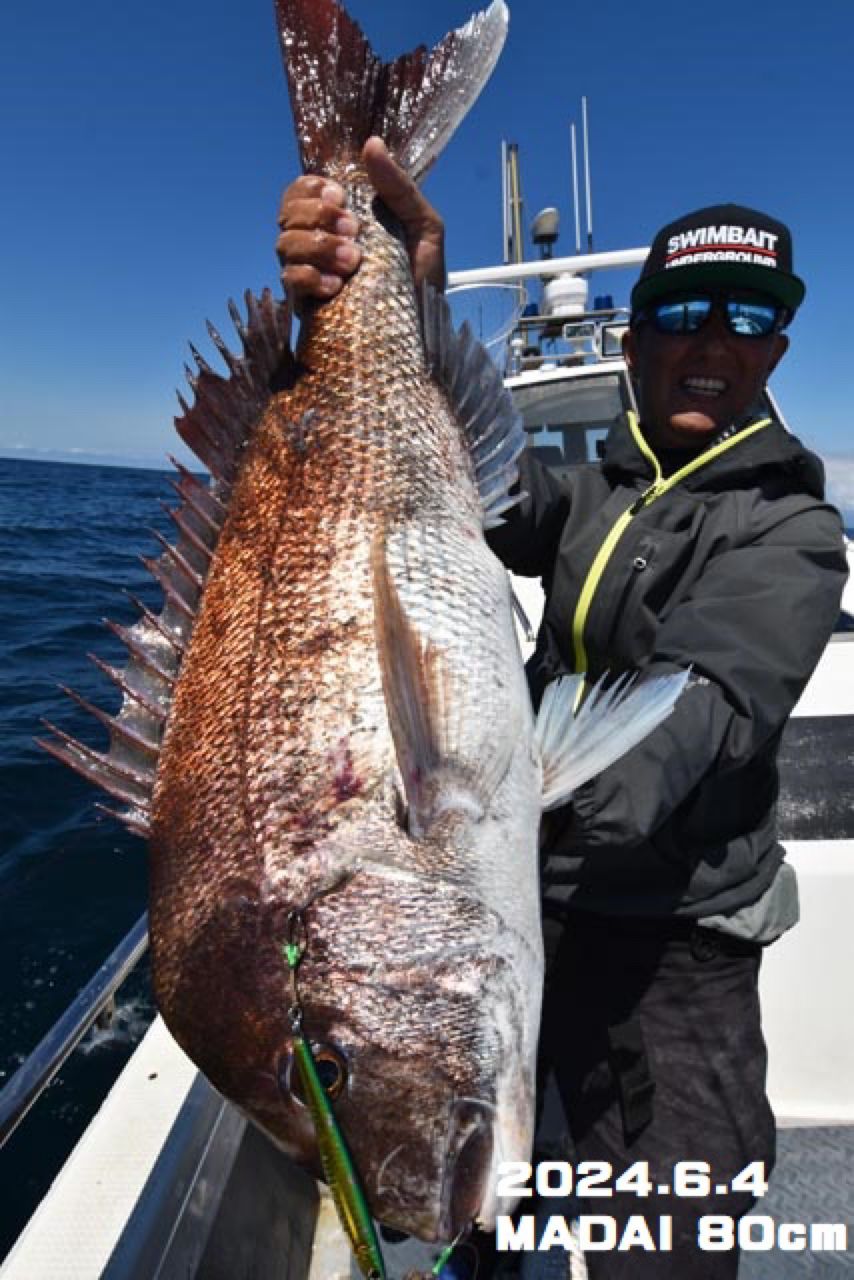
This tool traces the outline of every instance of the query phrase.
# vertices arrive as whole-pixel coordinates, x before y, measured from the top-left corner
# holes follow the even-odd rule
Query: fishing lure
[[[297,970],[306,949],[305,923],[297,912],[289,917],[289,940],[282,945],[282,952],[290,974],[292,997],[288,1018],[293,1038],[293,1054],[305,1100],[313,1119],[320,1160],[341,1224],[348,1237],[359,1267],[366,1280],[388,1280],[380,1246],[359,1178],[318,1071],[311,1047],[302,1030],[302,1012],[297,989]]]

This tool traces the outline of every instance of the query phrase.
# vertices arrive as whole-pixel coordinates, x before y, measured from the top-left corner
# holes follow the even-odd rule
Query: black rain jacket
[[[596,587],[583,635],[590,677],[637,668],[650,675],[690,669],[694,675],[670,717],[626,756],[576,792],[570,806],[544,819],[544,906],[554,914],[571,907],[606,913],[658,917],[675,913],[693,918],[731,913],[756,901],[769,887],[784,855],[776,836],[777,753],[782,731],[835,626],[847,565],[839,512],[824,502],[823,464],[782,428],[773,422],[716,455],[636,514],[619,539]],[[617,520],[653,482],[655,466],[639,446],[628,417],[619,419],[608,436],[602,465],[582,465],[560,482],[527,452],[522,461],[523,502],[488,541],[511,572],[542,577],[546,600],[543,619],[528,673],[535,705],[549,679],[574,670],[573,622],[580,593],[597,553]]]

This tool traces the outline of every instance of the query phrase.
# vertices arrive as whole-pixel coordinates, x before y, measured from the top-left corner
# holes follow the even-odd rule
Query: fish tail
[[[543,765],[543,791],[542,806],[545,811],[566,803],[578,787],[601,772],[636,745],[669,715],[689,679],[689,671],[637,682],[630,677],[623,677],[604,689],[601,679],[579,707],[578,701],[585,682],[583,674],[559,678],[547,686],[538,714],[535,734]]]
[[[337,165],[355,162],[368,136],[380,135],[398,164],[417,182],[424,176],[478,96],[495,66],[506,36],[509,13],[503,0],[495,0],[460,29],[449,33],[431,52],[423,45],[387,64],[377,57],[361,30],[336,0],[275,0],[277,21],[303,168],[308,172],[324,172]]]

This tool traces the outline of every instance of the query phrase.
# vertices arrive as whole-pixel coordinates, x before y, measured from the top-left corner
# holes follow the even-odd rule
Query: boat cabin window
[[[599,460],[596,449],[597,442],[606,436],[615,418],[632,406],[626,375],[616,371],[605,374],[546,381],[513,388],[514,401],[521,412],[529,446],[542,463],[557,471],[575,464]]]

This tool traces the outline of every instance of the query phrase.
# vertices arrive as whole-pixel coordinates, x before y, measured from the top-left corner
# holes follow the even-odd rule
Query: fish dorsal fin
[[[448,34],[431,52],[423,46],[386,64],[375,54],[360,28],[336,0],[276,0],[277,21],[303,167],[308,172],[324,172],[331,165],[354,162],[367,138],[375,134],[383,138],[395,159],[417,182],[424,176],[476,99],[495,66],[506,37],[509,14],[503,0],[496,0],[461,28]]]
[[[429,372],[444,392],[467,444],[483,509],[485,529],[501,524],[501,514],[521,500],[523,494],[509,492],[518,482],[518,459],[525,446],[525,434],[521,418],[494,362],[465,323],[458,332],[453,329],[450,307],[444,296],[425,283],[420,293],[420,312],[426,360]]]
[[[172,482],[180,503],[168,513],[178,532],[173,545],[155,533],[164,550],[160,557],[143,561],[163,591],[164,603],[159,615],[131,596],[141,618],[129,627],[107,624],[129,651],[129,661],[118,669],[94,657],[95,664],[123,693],[118,714],[109,715],[68,689],[69,696],[109,731],[109,749],[96,752],[48,723],[51,738],[40,743],[44,748],[126,806],[115,814],[136,834],[147,835],[158,753],[176,682],[189,641],[205,583],[226,514],[226,502],[245,447],[270,400],[279,379],[288,380],[293,370],[288,344],[289,318],[287,307],[266,289],[259,300],[247,291],[247,322],[231,302],[230,309],[243,345],[243,357],[233,356],[210,324],[209,333],[231,375],[222,378],[194,351],[198,372],[187,374],[196,399],[191,408],[182,399],[183,416],[176,420],[177,432],[213,474],[212,486],[173,460],[179,476]]]
[[[178,434],[211,472],[221,497],[227,497],[237,473],[243,453],[275,390],[291,381],[294,375],[294,366],[289,345],[291,318],[288,302],[275,299],[269,289],[265,289],[258,299],[248,289],[245,295],[248,319],[244,322],[235,304],[229,301],[229,310],[243,347],[243,356],[235,356],[226,346],[213,326],[208,322],[208,332],[229,371],[228,377],[221,376],[190,346],[199,371],[186,370],[187,380],[196,398],[191,409],[179,394],[183,414],[174,421]]]

